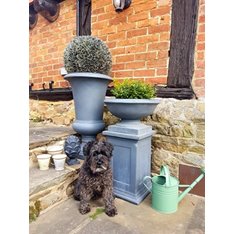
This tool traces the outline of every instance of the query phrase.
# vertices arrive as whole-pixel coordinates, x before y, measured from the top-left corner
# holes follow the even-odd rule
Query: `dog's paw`
[[[87,207],[81,207],[79,208],[79,212],[83,215],[89,212],[91,211],[89,210],[91,210],[89,206],[85,206]]]
[[[113,208],[107,209],[106,208],[105,212],[108,216],[112,217],[118,214],[116,207],[111,207]]]

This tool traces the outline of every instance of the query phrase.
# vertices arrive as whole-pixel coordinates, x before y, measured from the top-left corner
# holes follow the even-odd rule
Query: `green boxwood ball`
[[[112,64],[112,60],[111,55],[107,46],[103,41],[95,37],[91,36],[77,36],[69,43],[64,52],[64,64],[65,68],[68,73],[77,72],[86,72],[99,73],[107,75],[110,71]]]

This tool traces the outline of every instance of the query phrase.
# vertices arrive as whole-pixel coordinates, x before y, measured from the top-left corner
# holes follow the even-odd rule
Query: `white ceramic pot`
[[[63,146],[59,145],[51,145],[53,146],[48,146],[47,149],[48,154],[54,155],[58,154],[62,154],[63,152]]]
[[[67,154],[55,154],[57,155],[52,155],[53,160],[54,162],[55,170],[64,170],[65,161],[67,156],[65,155]]]
[[[51,156],[50,154],[39,154],[41,155],[37,155],[37,157],[40,171],[41,170],[47,170],[49,169],[49,165]]]

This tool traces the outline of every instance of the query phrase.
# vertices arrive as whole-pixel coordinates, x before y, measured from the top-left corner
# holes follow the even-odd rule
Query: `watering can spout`
[[[201,172],[202,172],[200,176],[194,180],[194,182],[190,185],[179,185],[179,187],[189,187],[183,191],[179,196],[178,199],[178,204],[185,196],[185,195],[189,193],[202,178],[204,177],[205,173],[205,169],[203,168],[201,168]]]

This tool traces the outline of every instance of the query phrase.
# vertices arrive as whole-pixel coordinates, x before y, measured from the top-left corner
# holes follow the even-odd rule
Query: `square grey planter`
[[[150,176],[151,168],[151,139],[153,131],[151,126],[147,126],[143,124],[138,121],[127,121],[122,123],[121,122],[114,125],[109,126],[107,131],[104,131],[102,134],[107,136],[108,142],[112,143],[114,147],[113,154],[112,164],[113,172],[113,178],[114,194],[118,197],[131,202],[135,204],[139,204],[149,193],[149,192],[143,184],[143,178],[146,176]]]

